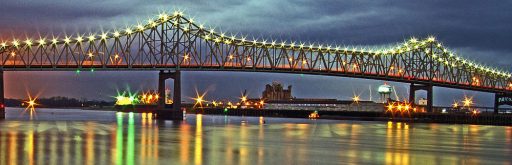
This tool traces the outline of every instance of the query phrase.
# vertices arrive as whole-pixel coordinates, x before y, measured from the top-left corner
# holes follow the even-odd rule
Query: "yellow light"
[[[457,102],[455,102],[452,104],[453,108],[457,108],[459,106]]]
[[[233,55],[229,55],[229,59],[233,59],[235,57]]]
[[[12,44],[16,47],[20,46],[19,45],[19,41],[15,39],[16,40],[13,40]]]
[[[52,44],[57,44],[58,42],[59,41],[55,38],[52,39]]]
[[[83,41],[83,37],[82,36],[78,36],[76,39],[78,43],[79,41],[79,43]]]
[[[116,31],[113,33],[114,37],[118,38],[120,35],[121,34],[117,31]]]
[[[132,34],[133,32],[130,28],[126,28],[125,32],[128,34]]]
[[[25,40],[25,44],[28,46],[31,46],[32,45],[32,41],[30,39],[26,39],[28,40]]]
[[[28,102],[29,106],[34,106],[36,104],[34,100],[31,100]]]
[[[144,30],[144,26],[140,24],[138,26],[137,24],[137,28],[139,31],[143,31]]]
[[[65,37],[64,42],[67,44],[69,44],[71,41],[69,37]]]
[[[93,57],[94,56],[93,53],[89,52],[88,55],[89,57]]]
[[[464,106],[468,106],[468,107],[472,105],[473,103],[472,98],[465,97],[463,102]]]
[[[247,101],[247,97],[246,96],[242,96],[241,101],[243,102]]]
[[[100,37],[102,37],[100,38],[104,40],[107,39],[107,34],[106,33],[102,33]]]
[[[1,44],[2,47],[6,47],[7,45],[7,43],[3,42]]]
[[[352,100],[357,103],[361,100],[360,99],[359,96],[356,95],[352,97]]]
[[[203,96],[199,96],[194,100],[196,100],[196,104],[201,104],[204,100],[203,101]]]
[[[46,44],[45,39],[42,39],[42,38],[38,40],[39,45],[41,46]]]
[[[95,36],[93,35],[91,35],[88,37],[89,41],[94,41],[95,40]]]

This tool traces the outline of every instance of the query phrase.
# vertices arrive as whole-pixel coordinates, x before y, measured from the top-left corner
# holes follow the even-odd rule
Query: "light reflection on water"
[[[6,120],[0,121],[0,164],[160,164],[324,164],[477,164],[510,164],[512,152],[512,127],[465,125],[428,124],[389,122],[344,121],[224,116],[188,115],[186,121],[155,121],[152,114],[142,114],[71,110],[39,109],[36,116],[21,115],[23,109],[8,109]]]

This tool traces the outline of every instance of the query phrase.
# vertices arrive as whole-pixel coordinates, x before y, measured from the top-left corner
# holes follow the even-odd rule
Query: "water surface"
[[[152,114],[142,114],[66,109],[37,109],[33,112],[17,108],[7,108],[6,119],[0,121],[0,164],[155,164],[213,164],[220,165],[243,164],[422,164],[512,164],[512,127],[496,126],[433,124],[389,122],[380,122],[275,118],[222,116],[196,115],[187,115],[185,121],[162,121],[154,120]]]

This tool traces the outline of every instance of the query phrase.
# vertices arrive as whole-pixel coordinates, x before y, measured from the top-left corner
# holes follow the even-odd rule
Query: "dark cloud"
[[[471,59],[510,70],[512,48],[509,41],[512,36],[512,14],[509,9],[512,1],[465,1],[461,0],[453,1],[434,0],[430,1],[383,1],[363,0],[347,1],[325,0],[252,0],[239,1],[219,0],[215,1],[207,0],[140,1],[130,0],[88,0],[84,1],[74,0],[61,1],[53,0],[4,0],[0,6],[0,41],[15,36],[33,36],[38,33],[63,35],[68,34],[95,32],[129,25],[153,16],[164,10],[182,9],[190,17],[194,17],[197,21],[229,33],[249,35],[249,37],[285,40],[293,40],[329,44],[379,46],[396,43],[413,36],[422,37],[434,35],[449,48]],[[297,95],[307,97],[318,97],[322,96],[344,98],[350,97],[355,90],[365,91],[369,84],[377,85],[383,82],[331,77],[267,74],[193,72],[187,75],[187,92],[193,87],[218,91],[226,90],[229,95],[247,88],[257,97],[264,83],[277,80],[296,85]],[[110,94],[117,84],[128,84],[132,86],[151,86],[151,82],[156,80],[156,74],[136,73],[117,74],[108,72],[90,76],[85,75],[77,80],[72,73],[60,73],[44,73],[62,79],[58,86],[66,90],[70,88],[81,88],[69,91],[70,95],[84,95],[91,98],[100,93],[88,91],[103,91]],[[38,73],[8,73],[9,78],[26,82],[43,82],[35,78]],[[23,87],[12,84],[8,86],[15,86],[10,94],[19,98]],[[397,84],[402,94],[408,93],[404,84]],[[487,94],[471,93],[480,96],[483,102],[488,102]],[[109,84],[101,89],[94,89],[100,82]],[[56,84],[54,80],[49,79],[43,83]],[[438,101],[444,104],[451,102],[442,99]],[[124,75],[141,78],[135,79],[128,78]],[[52,89],[57,86],[47,85]],[[237,81],[226,81],[234,78]]]

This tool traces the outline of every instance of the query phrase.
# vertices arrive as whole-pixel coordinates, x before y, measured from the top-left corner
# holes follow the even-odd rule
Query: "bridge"
[[[416,90],[427,90],[428,110],[432,110],[432,88],[436,86],[495,93],[495,110],[497,114],[499,105],[512,104],[512,73],[480,64],[462,57],[452,52],[433,37],[422,39],[413,38],[385,49],[376,50],[316,44],[308,44],[301,42],[280,42],[272,40],[259,40],[217,32],[184,16],[183,12],[177,11],[173,13],[162,13],[145,23],[98,34],[79,35],[47,38],[42,37],[30,39],[15,39],[0,42],[0,69],[3,75],[3,71],[70,71],[93,70],[153,70],[160,71],[159,90],[162,97],[164,88],[163,84],[167,78],[175,78],[175,111],[180,108],[180,71],[233,71],[291,73],[349,77],[411,83],[410,101],[414,103]],[[0,101],[3,109],[3,77],[1,75],[0,88]],[[159,106],[163,106],[164,102],[160,99]]]

